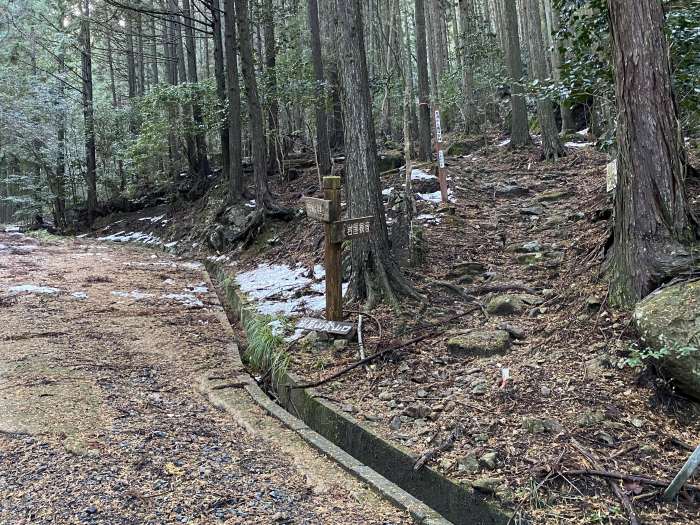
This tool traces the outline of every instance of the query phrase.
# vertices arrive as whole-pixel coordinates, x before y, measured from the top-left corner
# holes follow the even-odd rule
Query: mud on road
[[[0,495],[0,524],[57,523],[153,524],[170,523],[229,523],[390,524],[407,523],[411,520],[312,450],[279,445],[286,430],[249,405],[245,411],[257,424],[244,426],[210,404],[194,390],[195,377],[210,370],[241,373],[228,368],[230,358],[214,292],[210,290],[201,264],[180,260],[166,254],[85,240],[36,240],[17,233],[0,233]]]

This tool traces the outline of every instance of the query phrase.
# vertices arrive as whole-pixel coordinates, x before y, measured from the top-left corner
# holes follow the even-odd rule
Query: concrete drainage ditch
[[[410,495],[435,511],[435,515],[429,516],[424,512],[414,513],[414,517],[424,523],[466,525],[506,525],[509,521],[509,513],[490,502],[470,487],[458,484],[429,467],[424,467],[417,472],[413,468],[416,458],[406,449],[389,442],[351,416],[341,412],[330,403],[321,398],[314,389],[300,389],[292,388],[302,381],[292,373],[286,373],[278,385],[276,393],[282,408],[351,457],[349,462],[334,458],[354,474],[366,480],[376,472]],[[230,314],[243,325],[258,314],[221,267],[213,262],[207,262],[207,268],[215,282],[222,303]],[[382,481],[371,483],[401,507],[406,508],[411,506],[390,490],[382,490]],[[311,439],[306,440],[324,452],[330,453]]]

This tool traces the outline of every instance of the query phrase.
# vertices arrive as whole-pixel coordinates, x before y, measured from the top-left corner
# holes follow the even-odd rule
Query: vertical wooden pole
[[[341,184],[340,177],[334,176],[325,176],[323,180],[324,198],[330,201],[330,223],[325,223],[325,260],[326,282],[326,320],[333,321],[342,321],[342,293],[341,242],[334,242],[332,234],[333,223],[340,218],[340,192]]]
[[[446,177],[445,173],[441,169],[440,163],[441,165],[440,157],[443,155],[441,146],[442,140],[442,133],[439,107],[436,102],[433,106],[434,114],[435,145],[436,165],[435,164],[436,176],[438,177],[442,203],[448,203],[448,191]]]

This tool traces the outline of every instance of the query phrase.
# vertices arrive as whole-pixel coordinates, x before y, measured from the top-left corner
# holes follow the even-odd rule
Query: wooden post
[[[446,176],[442,169],[444,166],[444,153],[441,148],[442,138],[442,134],[440,112],[436,103],[433,107],[434,111],[435,146],[436,162],[436,176],[438,177],[441,195],[441,199],[443,203],[448,203],[448,192]]]
[[[325,176],[323,180],[324,199],[330,201],[330,221],[324,223],[325,237],[325,250],[326,292],[326,321],[342,321],[342,277],[341,258],[342,240],[336,239],[333,234],[334,222],[340,218],[340,192],[341,184],[340,177],[334,176]]]

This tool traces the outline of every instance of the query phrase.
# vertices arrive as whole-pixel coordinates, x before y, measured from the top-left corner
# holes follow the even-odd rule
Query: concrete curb
[[[339,447],[313,430],[305,423],[271,400],[248,374],[236,376],[235,381],[241,384],[252,400],[265,411],[295,433],[308,444],[331,459],[349,473],[372,488],[375,492],[401,509],[410,513],[416,523],[427,525],[454,525],[427,505],[355,458]],[[204,374],[196,383],[196,389],[229,412],[235,412],[234,407],[229,407],[227,402],[220,399],[215,394],[215,381],[209,379]],[[234,334],[218,295],[215,300],[216,314],[224,328],[226,337],[233,340]],[[228,348],[234,371],[244,370],[237,344],[233,343]],[[212,290],[217,290],[207,270],[206,275],[208,283]],[[208,262],[207,269],[212,268]]]

